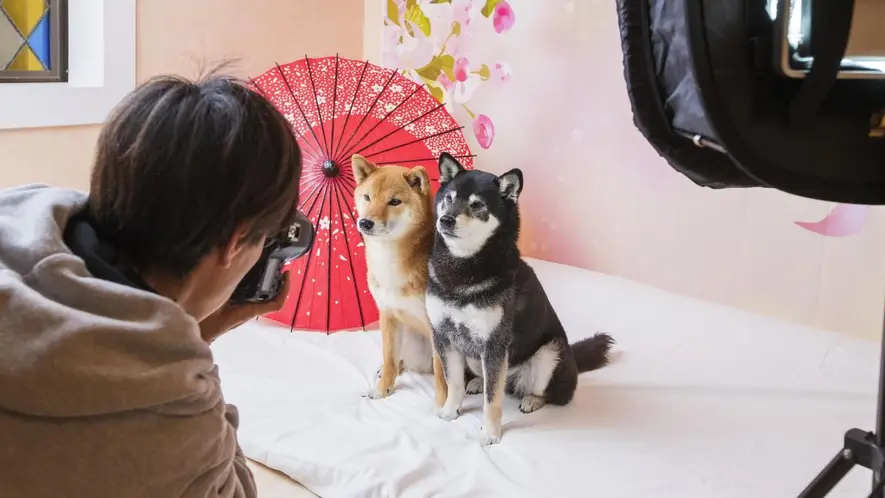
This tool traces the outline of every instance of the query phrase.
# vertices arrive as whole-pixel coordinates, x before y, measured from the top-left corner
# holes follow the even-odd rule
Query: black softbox
[[[885,84],[881,79],[837,79],[852,19],[853,0],[816,0],[808,10],[814,22],[810,28],[815,56],[811,71],[802,79],[783,77],[773,63],[780,35],[769,11],[769,0],[617,0],[624,61],[624,70],[636,126],[670,165],[700,185],[713,188],[770,187],[810,198],[854,204],[885,204],[885,139],[870,136],[871,122],[885,106]]]

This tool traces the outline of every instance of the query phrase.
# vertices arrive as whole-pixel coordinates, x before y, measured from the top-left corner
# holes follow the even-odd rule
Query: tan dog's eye
[[[365,201],[370,201],[370,198],[368,194],[367,194],[363,196]]]
[[[394,198],[389,201],[389,205],[392,206],[397,206],[401,204],[402,202],[400,199]]]

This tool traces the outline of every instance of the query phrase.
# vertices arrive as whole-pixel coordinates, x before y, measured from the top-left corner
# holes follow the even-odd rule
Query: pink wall
[[[466,127],[480,168],[500,173],[514,166],[525,170],[526,185],[521,202],[525,230],[521,241],[525,254],[618,275],[681,293],[810,325],[878,338],[885,291],[885,221],[880,210],[840,208],[830,229],[841,229],[851,237],[826,237],[797,226],[794,221],[818,221],[836,206],[766,190],[716,191],[700,188],[670,169],[634,128],[624,84],[615,5],[611,0],[506,0],[487,18],[480,12],[486,0],[454,0],[449,4],[430,4],[429,0],[416,2],[429,19],[430,37],[421,34],[422,19],[415,11],[408,17],[416,21],[413,37],[391,23],[375,7],[376,30],[367,22],[367,48],[381,38],[380,58],[386,65],[417,69],[440,55],[452,55],[451,76],[470,76],[450,88],[447,75],[429,83],[446,89],[453,113]],[[474,122],[464,105],[477,115],[485,114],[494,125],[494,141],[484,150],[470,132]],[[450,37],[452,21],[460,22],[461,34]],[[491,68],[489,80],[483,82],[481,72],[483,63]],[[406,0],[394,0],[405,11]]]

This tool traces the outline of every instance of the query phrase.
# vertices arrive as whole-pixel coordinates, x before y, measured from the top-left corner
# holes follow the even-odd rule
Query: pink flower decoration
[[[799,226],[807,230],[820,235],[834,237],[841,237],[855,235],[861,232],[865,226],[868,220],[870,211],[868,206],[844,204],[839,204],[828,215],[821,220],[816,222],[794,222]]]
[[[453,71],[456,81],[461,82],[467,81],[469,77],[470,70],[469,61],[466,57],[459,57],[455,62]]]
[[[505,63],[500,62],[493,64],[490,68],[490,79],[501,82],[505,82],[509,81],[510,77],[510,67]]]
[[[437,80],[442,86],[446,91],[451,91],[454,85],[454,84],[448,77],[445,72],[441,72]]]
[[[483,149],[487,149],[491,146],[495,136],[495,129],[492,121],[488,116],[481,114],[475,117],[473,124],[473,130],[478,143]]]
[[[508,2],[502,0],[495,6],[494,10],[493,23],[495,31],[499,34],[501,34],[507,31],[514,25],[515,19],[515,14]]]

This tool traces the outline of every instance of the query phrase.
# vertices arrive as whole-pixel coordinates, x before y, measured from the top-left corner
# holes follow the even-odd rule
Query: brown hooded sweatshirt
[[[0,191],[0,498],[99,498],[256,497],[255,485],[236,440],[237,411],[223,401],[218,372],[207,344],[201,339],[198,324],[174,302],[154,293],[140,281],[115,266],[112,250],[99,242],[87,224],[74,225],[87,200],[84,193],[42,186],[27,186]]]

